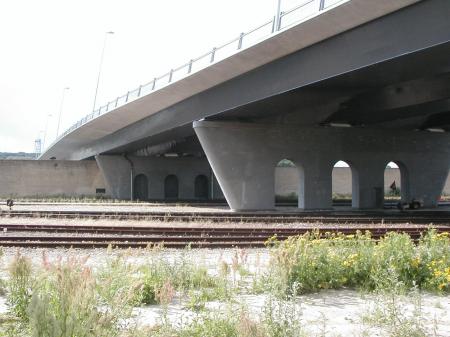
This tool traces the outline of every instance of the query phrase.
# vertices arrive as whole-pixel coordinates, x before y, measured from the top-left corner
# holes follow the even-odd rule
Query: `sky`
[[[106,31],[113,31],[114,35],[107,35],[106,44],[97,100],[97,107],[106,103],[188,61],[237,36],[242,32],[252,29],[275,15],[277,0],[192,0],[188,1],[174,0],[71,0],[6,0],[0,2],[0,152],[34,152],[34,139],[43,138],[47,146],[55,139],[59,112],[65,87],[70,87],[65,92],[61,120],[60,133],[79,119],[92,111],[102,48]],[[283,0],[282,8],[291,8],[300,0]]]

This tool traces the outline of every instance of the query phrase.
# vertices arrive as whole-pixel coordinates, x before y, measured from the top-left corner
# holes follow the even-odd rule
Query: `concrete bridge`
[[[331,174],[334,164],[340,160],[346,161],[352,169],[353,208],[379,208],[383,201],[383,174],[387,163],[393,161],[400,167],[403,200],[421,199],[428,208],[436,205],[447,177],[450,161],[450,45],[450,2],[446,0],[365,0],[335,1],[313,0],[266,23],[257,29],[178,68],[120,97],[76,123],[49,147],[39,159],[75,160],[96,159],[112,196],[125,199],[133,196],[142,199],[213,197],[221,191],[212,179],[211,168],[232,210],[258,210],[274,208],[274,169],[280,160],[289,159],[297,166],[299,177],[299,209],[331,208]],[[283,25],[283,20],[296,13],[306,13],[299,23]]]

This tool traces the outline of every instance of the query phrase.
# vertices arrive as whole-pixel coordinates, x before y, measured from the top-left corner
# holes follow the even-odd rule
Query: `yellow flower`
[[[411,264],[413,267],[417,268],[419,265],[421,261],[419,257],[415,257],[417,258],[412,259]]]
[[[434,276],[436,277],[440,277],[443,273],[439,270],[435,269],[434,272]]]
[[[439,290],[441,290],[445,287],[446,287],[447,284],[446,283],[442,283],[438,285]]]

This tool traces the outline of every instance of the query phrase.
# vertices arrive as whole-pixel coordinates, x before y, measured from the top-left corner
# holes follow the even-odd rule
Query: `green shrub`
[[[8,292],[7,303],[11,312],[16,316],[22,320],[27,321],[28,317],[27,309],[31,300],[34,281],[32,274],[32,267],[29,259],[18,252],[15,256],[9,267],[9,280],[7,284]]]
[[[118,255],[120,256],[109,258],[106,263],[106,264],[100,267],[95,274],[96,280],[97,278],[96,289],[102,302],[109,307],[120,308],[126,315],[133,305],[137,305],[140,301],[139,293],[142,288],[142,282],[138,276],[138,268],[126,262],[126,259],[124,255]]]
[[[112,311],[102,307],[96,292],[96,281],[90,268],[84,265],[83,261],[72,258],[65,263],[60,261],[54,265],[48,262],[44,263],[44,270],[38,277],[33,292],[33,296],[27,311],[29,315],[29,326],[33,336],[46,337],[93,336],[113,336],[118,335],[117,318],[112,315]]]

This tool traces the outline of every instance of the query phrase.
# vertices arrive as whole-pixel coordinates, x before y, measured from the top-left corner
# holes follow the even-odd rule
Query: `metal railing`
[[[266,39],[274,34],[295,24],[305,21],[309,18],[330,7],[350,0],[304,0],[298,5],[286,11],[280,13],[279,20],[275,17],[259,26],[247,32],[241,34],[236,38],[218,47],[214,47],[213,49],[181,66],[172,69],[167,73],[155,78],[151,81],[113,100],[79,120],[63,133],[58,136],[55,140],[48,148],[73,131],[92,120],[102,115],[137,99],[167,86],[192,74],[197,72],[238,52],[244,48],[250,47]]]

